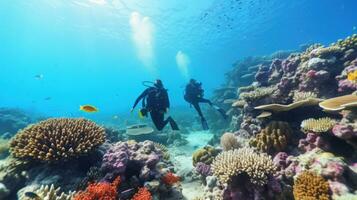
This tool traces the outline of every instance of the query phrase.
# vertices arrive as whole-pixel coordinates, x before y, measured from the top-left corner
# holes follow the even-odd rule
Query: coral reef
[[[306,200],[308,199],[321,200],[329,200],[330,198],[329,185],[327,181],[322,178],[322,177],[310,172],[306,171],[304,172],[303,172],[298,176],[294,182],[293,192],[295,200],[296,199]]]
[[[30,126],[20,131],[11,142],[10,147],[11,154],[15,157],[20,158],[46,162],[50,162],[64,160],[68,160],[89,153],[98,146],[104,143],[105,137],[104,129],[93,122],[84,119],[53,118],[55,119],[49,119]]]
[[[333,119],[326,117],[323,118],[315,119],[312,118],[302,121],[301,126],[302,130],[306,132],[313,131],[311,132],[318,133],[322,133],[327,132],[332,129],[335,123],[336,123]]]
[[[273,153],[285,150],[285,149],[292,134],[292,130],[289,125],[288,123],[280,121],[272,121],[258,134],[250,141],[250,145],[255,147],[261,151],[269,153]]]
[[[293,102],[297,102],[308,99],[316,99],[317,97],[317,95],[315,93],[311,92],[305,92],[299,91],[295,91],[293,97]]]
[[[200,162],[204,163],[208,165],[212,163],[215,157],[218,155],[219,151],[213,147],[211,146],[206,146],[203,148],[199,149],[194,152],[192,156],[193,164],[195,167],[196,165],[196,164]]]
[[[271,158],[266,155],[262,154],[255,153],[252,149],[246,148],[240,148],[242,149],[226,151],[219,154],[215,159],[212,164],[212,171],[215,176],[223,183],[227,183],[231,182],[234,177],[239,175],[243,173],[248,175],[249,180],[252,184],[261,185],[259,186],[265,185],[268,181],[268,176],[274,174],[275,170],[275,166]]]
[[[7,139],[11,137],[19,130],[24,128],[28,125],[36,121],[33,119],[27,114],[24,111],[16,109],[8,108],[0,108],[0,135],[3,137]]]
[[[228,133],[224,133],[221,137],[220,143],[224,151],[226,151],[239,148],[240,147],[242,146],[239,144],[237,139],[233,133],[226,132]]]
[[[261,99],[270,95],[274,92],[275,88],[273,87],[264,87],[260,88],[257,88],[254,90],[253,91],[240,93],[239,98],[245,101],[252,101],[256,100]]]

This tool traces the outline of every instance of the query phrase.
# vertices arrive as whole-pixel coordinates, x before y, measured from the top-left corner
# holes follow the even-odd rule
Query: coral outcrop
[[[310,172],[306,171],[304,172],[303,172],[298,176],[294,182],[293,192],[295,199],[304,200],[312,199],[317,200],[329,200],[330,198],[329,183],[320,176]]]
[[[104,129],[93,122],[86,119],[52,118],[27,127],[19,132],[11,142],[10,147],[11,154],[15,157],[23,159],[26,159],[44,162],[50,162],[67,160],[87,154],[103,143],[105,140],[105,133]]]
[[[273,175],[276,169],[274,164],[271,158],[265,154],[261,154],[255,153],[252,149],[246,148],[240,148],[242,149],[226,151],[221,153],[217,156],[212,164],[212,171],[215,176],[223,183],[228,183],[232,182],[233,178],[242,174],[247,174],[251,183],[261,186],[267,184],[269,175]]]
[[[193,164],[195,167],[196,165],[196,164],[200,162],[204,163],[208,165],[212,163],[215,157],[217,156],[219,152],[218,150],[211,146],[206,146],[202,148],[195,151],[192,156]]]
[[[221,137],[221,139],[220,143],[224,151],[226,151],[239,148],[240,146],[241,148],[241,146],[238,141],[234,134],[232,133],[226,132],[228,133],[224,133]]]

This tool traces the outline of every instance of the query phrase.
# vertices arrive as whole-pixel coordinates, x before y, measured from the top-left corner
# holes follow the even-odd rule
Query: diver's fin
[[[217,110],[222,116],[225,120],[228,118],[228,117],[225,110],[221,108],[216,105],[213,105],[213,108]]]
[[[177,124],[172,118],[171,115],[170,118],[169,116],[167,120],[169,121],[169,122],[172,129],[173,130],[174,130],[178,131],[179,129],[178,125]]]
[[[203,130],[209,130],[208,124],[206,120],[203,118],[201,120]]]

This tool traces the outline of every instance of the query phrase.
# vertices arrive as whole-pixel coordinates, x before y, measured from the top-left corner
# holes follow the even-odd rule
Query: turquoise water
[[[356,33],[357,17],[355,10],[357,2],[352,0],[339,1],[335,0],[293,0],[289,1],[267,0],[229,0],[225,1],[207,0],[154,1],[122,0],[1,0],[0,5],[0,103],[1,107],[15,107],[52,116],[82,116],[87,114],[78,111],[79,105],[90,104],[97,106],[101,112],[95,115],[114,115],[128,112],[137,95],[144,89],[140,81],[161,78],[168,89],[173,107],[187,105],[182,99],[183,87],[188,78],[193,77],[202,81],[208,95],[223,82],[225,73],[235,61],[246,56],[267,55],[281,49],[288,50],[300,49],[298,45],[317,42],[328,44],[338,39]]]

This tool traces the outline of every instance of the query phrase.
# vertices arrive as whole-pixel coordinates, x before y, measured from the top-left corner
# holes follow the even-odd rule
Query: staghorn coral
[[[11,142],[10,147],[11,153],[14,157],[39,161],[50,162],[62,160],[68,160],[88,153],[105,141],[105,133],[104,129],[93,122],[89,120],[81,118],[80,119],[60,118],[52,118],[29,126],[23,130],[20,131]]]
[[[193,165],[196,166],[197,163],[200,162],[207,164],[211,164],[215,157],[218,155],[219,151],[213,147],[211,146],[206,146],[202,148],[195,151],[192,156],[193,161]]]
[[[292,133],[292,129],[290,127],[288,123],[280,121],[272,121],[254,138],[250,141],[250,145],[255,147],[261,151],[263,152],[272,153],[282,151],[286,148],[287,144],[288,141]]]
[[[120,177],[118,177],[111,183],[104,182],[98,183],[93,183],[89,185],[85,191],[81,191],[76,194],[73,198],[73,200],[98,200],[96,199],[105,200],[116,200],[118,195],[117,193],[117,189],[121,182],[121,181]]]
[[[270,95],[274,92],[275,88],[273,87],[260,87],[253,90],[254,91],[240,93],[239,98],[240,99],[242,99],[246,101],[252,101],[256,100],[261,99]]]
[[[58,200],[71,200],[74,194],[75,193],[71,192],[67,193],[69,194],[61,193],[60,192],[61,187],[55,188],[53,184],[51,186],[45,185],[41,185],[41,187],[35,191],[29,193],[33,193],[33,195],[37,196],[35,199]],[[20,196],[19,199],[20,200],[30,200],[34,198],[32,198],[28,197],[25,192],[25,194]]]
[[[180,181],[180,177],[178,176],[177,176],[171,172],[170,172],[166,174],[161,178],[161,179],[163,183],[170,186]]]
[[[233,177],[237,176],[241,174],[246,174],[249,178],[250,182],[255,185],[261,186],[265,185],[268,181],[268,176],[274,174],[276,170],[276,166],[274,164],[272,160],[269,155],[263,154],[255,153],[253,149],[247,148],[243,148],[239,149],[233,150],[223,152],[218,155],[213,162],[211,166],[213,174],[223,183],[230,183]]]
[[[308,99],[312,98],[315,99],[317,98],[317,95],[315,93],[311,92],[307,92],[295,91],[293,97],[293,102],[297,102]]]
[[[327,117],[316,119],[313,118],[307,119],[303,121],[302,120],[301,127],[304,132],[308,132],[311,131],[315,133],[320,133],[327,132],[332,129],[336,122],[333,119]]]
[[[152,200],[152,198],[151,194],[147,188],[145,187],[141,187],[143,188],[139,188],[138,192],[135,194],[131,200]]]
[[[237,139],[233,133],[232,133],[226,132],[228,133],[225,133],[221,136],[220,143],[224,151],[226,151],[239,148],[241,145],[239,144]]]
[[[294,198],[298,200],[329,200],[330,198],[329,184],[328,182],[324,180],[324,178],[318,175],[308,171],[304,171],[298,176],[294,182],[293,190]]]

